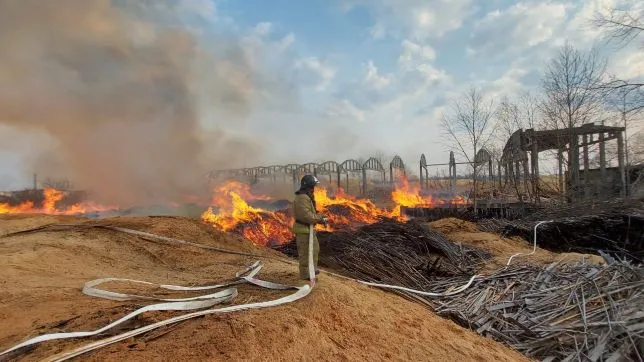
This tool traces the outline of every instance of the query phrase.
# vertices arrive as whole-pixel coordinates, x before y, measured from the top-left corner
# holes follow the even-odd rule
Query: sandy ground
[[[505,266],[511,256],[518,253],[527,254],[533,252],[533,241],[529,242],[519,237],[505,238],[493,233],[485,232],[481,231],[477,228],[476,224],[454,218],[448,218],[428,223],[433,228],[442,233],[450,240],[454,242],[477,247],[484,249],[492,253],[494,257],[485,267],[489,270]],[[559,261],[575,263],[583,260],[588,263],[598,264],[605,263],[604,259],[601,256],[595,255],[575,253],[555,253],[539,248],[537,238],[537,248],[535,254],[518,256],[512,259],[512,264],[530,263],[535,264],[545,264]]]
[[[111,361],[134,360],[266,360],[406,360],[429,361],[519,361],[527,360],[518,353],[436,316],[426,308],[395,295],[327,275],[321,275],[318,285],[306,299],[274,308],[203,317],[115,344],[83,356],[81,360]],[[39,231],[0,238],[0,349],[4,350],[30,337],[53,332],[91,330],[102,326],[141,306],[139,302],[119,302],[89,297],[81,293],[82,284],[87,280],[104,277],[123,277],[172,284],[210,284],[227,279],[255,259],[184,246],[152,242],[125,234],[96,228],[86,229],[76,227],[60,231]],[[53,223],[96,223],[111,224],[221,247],[270,255],[279,255],[273,251],[256,247],[238,238],[221,234],[195,220],[169,217],[121,218],[93,221],[69,217],[0,215],[0,235]],[[17,360],[36,360],[87,343],[90,339],[45,342],[32,350],[18,356]],[[259,276],[263,279],[290,284],[301,284],[296,278],[296,267],[276,260],[266,260],[266,266]],[[243,285],[234,304],[273,299],[280,293]],[[125,328],[129,329],[176,315],[169,312],[157,312],[144,315]]]

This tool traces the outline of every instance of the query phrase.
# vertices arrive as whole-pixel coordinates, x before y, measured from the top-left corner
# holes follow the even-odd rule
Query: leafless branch
[[[641,19],[642,15],[640,10],[634,8],[626,9],[616,9],[612,8],[607,15],[597,12],[591,22],[597,28],[603,30],[604,36],[610,41],[616,42],[622,47],[627,45],[644,32],[644,23]]]
[[[494,103],[492,99],[488,100],[482,92],[476,88],[472,88],[459,99],[453,102],[451,106],[450,112],[444,115],[441,126],[453,145],[457,148],[457,152],[463,156],[472,166],[473,170],[473,187],[476,191],[476,184],[478,165],[474,162],[477,153],[488,145],[491,139],[495,126],[493,122],[494,110]],[[474,201],[476,204],[476,193],[474,192]]]

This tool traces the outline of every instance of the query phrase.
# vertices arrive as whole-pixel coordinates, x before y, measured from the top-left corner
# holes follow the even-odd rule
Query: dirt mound
[[[533,249],[533,243],[518,237],[506,238],[496,234],[487,232],[480,231],[474,223],[452,218],[447,218],[429,223],[430,226],[446,235],[449,240],[455,242],[477,247],[482,248],[490,252],[495,256],[492,262],[488,264],[488,269],[497,268],[506,264],[510,256],[519,253],[530,253]],[[528,256],[518,256],[513,259],[513,263],[550,263],[556,261],[564,261],[577,262],[583,258],[586,262],[597,264],[605,263],[604,259],[600,256],[588,254],[572,253],[554,253],[537,247],[536,252]]]
[[[444,234],[451,234],[455,232],[465,232],[474,233],[479,231],[478,227],[474,223],[467,221],[462,220],[455,218],[445,218],[430,223],[431,227]]]
[[[201,360],[205,359],[268,360],[320,359],[325,360],[477,360],[521,361],[526,359],[516,352],[434,315],[424,307],[392,294],[323,274],[312,293],[303,300],[273,308],[209,316],[192,320],[107,347],[84,357],[91,360]],[[0,295],[0,350],[36,335],[60,331],[90,330],[102,326],[139,307],[138,303],[103,300],[83,295],[81,289],[84,281],[104,277],[119,277],[182,285],[208,284],[227,279],[256,258],[219,253],[188,246],[155,242],[107,229],[61,226],[50,230],[17,234],[0,238],[0,264],[2,268]],[[47,216],[17,217],[1,216],[0,235],[53,223],[102,224],[120,226],[220,247],[274,256],[277,252],[254,246],[238,238],[219,233],[195,220],[171,217],[121,218],[93,221],[66,217],[61,219]],[[298,285],[296,266],[268,258],[260,277],[266,280]],[[88,339],[42,343],[21,358],[35,360],[87,343]],[[235,304],[272,299],[279,293],[242,285]],[[127,329],[171,317],[173,313],[159,312],[147,314],[133,321]]]

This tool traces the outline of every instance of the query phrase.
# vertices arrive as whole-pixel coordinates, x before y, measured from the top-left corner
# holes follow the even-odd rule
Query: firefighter
[[[314,193],[314,187],[320,183],[314,175],[306,175],[301,179],[300,188],[295,194],[294,207],[294,224],[292,230],[296,236],[296,242],[298,253],[300,278],[304,280],[309,280],[308,263],[309,241],[309,230],[317,224],[328,224],[328,219],[321,215],[317,214]],[[313,258],[315,270],[315,275],[320,274],[317,268],[319,249],[319,244],[314,230],[313,233]]]

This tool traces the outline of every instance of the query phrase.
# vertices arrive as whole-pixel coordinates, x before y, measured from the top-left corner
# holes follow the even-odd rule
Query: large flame
[[[212,206],[202,214],[202,219],[222,231],[233,231],[260,245],[281,244],[292,240],[293,236],[291,229],[293,218],[287,211],[274,212],[252,207],[246,201],[259,200],[271,200],[268,196],[252,194],[249,186],[233,181],[221,185],[213,190]],[[368,199],[361,199],[345,194],[340,188],[334,197],[330,197],[325,188],[317,188],[314,195],[318,212],[329,218],[329,225],[316,225],[317,230],[333,231],[338,229],[373,223],[384,218],[400,217],[387,210],[378,207]],[[239,194],[239,190],[243,190],[244,196]]]
[[[293,218],[287,210],[274,212],[253,207],[246,201],[263,200],[272,200],[269,196],[253,194],[249,185],[234,181],[229,181],[213,189],[212,207],[203,213],[202,219],[221,231],[238,233],[257,244],[262,245],[281,244],[292,240],[293,236],[291,229]],[[331,231],[374,223],[385,218],[404,220],[405,216],[401,215],[401,207],[432,207],[440,205],[452,205],[465,203],[465,199],[459,198],[448,200],[435,199],[431,196],[422,196],[419,186],[411,186],[406,179],[402,179],[391,193],[391,200],[396,205],[390,210],[378,207],[373,201],[345,194],[342,189],[338,189],[334,195],[330,196],[326,189],[320,187],[315,190],[314,195],[316,202],[317,212],[329,218],[330,223],[326,226],[316,225],[317,230]]]
[[[329,197],[326,189],[322,188],[317,188],[314,193],[317,208],[320,212],[329,218],[330,222],[328,227],[318,226],[318,229],[329,231],[340,228],[351,227],[362,224],[369,224],[374,223],[385,218],[394,218],[398,219],[402,218],[400,214],[378,207],[370,200],[357,198],[353,196],[345,194],[341,188],[336,193],[335,197]]]
[[[267,211],[250,206],[245,200],[270,200],[270,196],[254,195],[250,192],[250,186],[234,181],[230,181],[218,187],[213,190],[212,207],[208,208],[202,215],[202,220],[211,224],[216,228],[224,232],[235,231],[257,244],[261,245],[280,244],[287,242],[292,239],[293,235],[290,229],[292,219],[284,213]]]
[[[35,213],[41,214],[64,215],[71,215],[78,214],[111,210],[115,208],[101,205],[88,201],[66,206],[58,205],[65,197],[64,192],[51,188],[45,188],[43,191],[44,198],[40,207],[36,207],[34,201],[26,201],[16,205],[12,205],[8,203],[0,203],[0,214]]]

